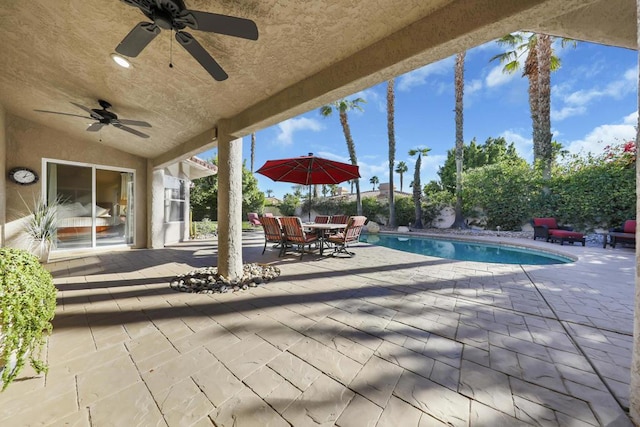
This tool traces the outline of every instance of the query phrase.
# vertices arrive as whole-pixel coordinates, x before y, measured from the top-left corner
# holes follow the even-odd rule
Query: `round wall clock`
[[[14,182],[21,185],[26,185],[35,184],[39,179],[37,172],[25,167],[18,167],[10,170],[8,174],[9,179]]]

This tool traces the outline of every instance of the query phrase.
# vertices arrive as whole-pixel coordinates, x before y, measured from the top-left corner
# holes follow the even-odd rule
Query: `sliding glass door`
[[[56,245],[57,249],[88,248],[129,244],[133,244],[133,202],[134,198],[133,173],[129,171],[116,170],[93,165],[86,165],[46,160],[46,188],[48,201],[59,200],[62,204],[58,212],[58,228]]]

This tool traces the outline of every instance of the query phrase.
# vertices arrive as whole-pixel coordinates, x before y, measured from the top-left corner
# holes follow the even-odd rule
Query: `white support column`
[[[240,278],[243,273],[242,246],[242,139],[234,139],[226,133],[227,123],[221,120],[218,125],[218,249],[218,272],[233,281]]]
[[[631,369],[630,394],[630,414],[631,418],[636,425],[640,425],[640,326],[640,258],[638,248],[636,248],[636,274],[635,297],[634,322],[634,330],[633,351]],[[639,187],[640,181],[640,168],[636,167],[636,197],[637,201],[636,218],[640,213],[640,191]],[[637,16],[637,26],[636,28],[638,44],[640,47],[640,0],[636,0]],[[637,127],[636,142],[640,140],[640,119]],[[636,240],[640,232],[640,230],[636,230]],[[640,95],[639,93],[638,105],[640,109]],[[638,62],[640,63],[640,50],[639,52]],[[640,73],[638,79],[640,85]]]
[[[147,167],[147,172],[148,210],[148,230],[147,237],[148,235],[147,247],[155,249],[163,248],[165,243],[164,238],[164,169],[154,169],[151,161],[149,161]]]

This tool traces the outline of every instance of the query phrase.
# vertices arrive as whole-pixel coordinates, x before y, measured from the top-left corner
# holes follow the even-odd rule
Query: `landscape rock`
[[[243,274],[241,278],[233,283],[227,278],[219,274],[217,267],[208,267],[197,269],[175,277],[170,282],[170,287],[181,292],[196,293],[225,293],[231,291],[237,292],[243,290],[247,290],[251,287],[255,287],[259,284],[264,284],[276,278],[280,275],[280,269],[276,267],[262,264],[252,263],[243,265]]]

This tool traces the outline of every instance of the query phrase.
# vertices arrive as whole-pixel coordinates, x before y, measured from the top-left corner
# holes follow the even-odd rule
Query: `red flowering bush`
[[[637,155],[637,146],[635,141],[629,141],[614,145],[608,145],[604,147],[604,159],[608,161],[618,162],[625,165],[630,165],[635,164]]]

